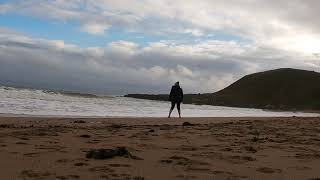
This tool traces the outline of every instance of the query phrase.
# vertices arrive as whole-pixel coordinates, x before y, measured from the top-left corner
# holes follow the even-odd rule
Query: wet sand
[[[170,119],[164,118],[72,118],[18,117],[0,117],[0,159],[1,179],[131,179],[136,180],[197,179],[315,179],[320,178],[320,118],[300,118],[296,117],[284,118],[184,118],[180,119],[174,118]],[[94,149],[112,149],[117,147],[125,147],[132,156],[119,156],[108,159],[90,159],[86,157],[86,153]]]

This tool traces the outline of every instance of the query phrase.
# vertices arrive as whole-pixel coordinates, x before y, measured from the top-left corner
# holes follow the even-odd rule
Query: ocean
[[[87,94],[70,93],[54,91],[17,88],[0,86],[0,114],[5,115],[19,115],[42,116],[65,116],[88,117],[167,117],[170,106],[169,102],[154,101],[130,98],[119,96],[99,96]],[[320,116],[316,113],[288,112],[281,112],[265,111],[260,109],[238,108],[217,106],[182,104],[182,116],[185,117],[275,117],[306,116],[310,117],[315,116]],[[173,111],[172,117],[177,116],[176,110]]]

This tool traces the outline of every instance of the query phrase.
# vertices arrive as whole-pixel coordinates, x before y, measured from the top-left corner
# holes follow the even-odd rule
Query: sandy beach
[[[315,179],[320,178],[320,135],[319,118],[302,118],[298,117],[282,118],[176,118],[169,119],[165,118],[72,118],[18,117],[0,117],[0,159],[1,179],[132,179],[136,180],[149,179],[161,180],[168,179]],[[89,158],[87,154],[91,151],[99,149],[114,149],[118,147],[124,147],[129,154],[102,159]]]

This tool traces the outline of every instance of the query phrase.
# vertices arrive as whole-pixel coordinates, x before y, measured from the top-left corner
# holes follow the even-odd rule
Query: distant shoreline
[[[41,115],[21,114],[16,114],[0,113],[0,118],[43,118],[54,119],[58,118],[65,119],[65,118],[72,119],[93,119],[91,120],[98,119],[147,119],[159,119],[168,118],[165,116],[161,117],[141,116],[90,116],[86,116],[66,115]],[[196,116],[188,117],[184,117],[181,119],[187,119],[198,118],[202,119],[215,118],[262,118],[290,118],[294,117],[305,118],[320,117],[320,112],[296,112],[299,113],[313,113],[316,115],[312,116],[262,116],[217,116],[205,117],[207,116],[199,117],[194,117]],[[289,111],[278,111],[281,112],[291,112]],[[174,119],[177,117],[174,117],[170,119]]]
[[[162,97],[157,99],[151,98],[139,98],[142,99],[148,99],[150,100],[136,100],[131,97],[125,96],[104,97],[100,98],[86,98],[76,97],[68,95],[40,90],[17,89],[6,87],[1,87],[0,113],[10,113],[5,116],[24,116],[59,117],[84,117],[93,118],[110,117],[118,118],[125,117],[167,117],[170,104],[168,101],[151,102],[150,99],[152,100],[167,100],[168,95],[152,95],[152,97]],[[301,111],[280,109],[276,111],[272,111],[260,108],[252,107],[237,107],[235,108],[226,104],[213,104],[201,103],[198,98],[206,98],[204,97],[210,94],[200,94],[194,95],[186,94],[184,98],[184,103],[182,111],[182,116],[185,117],[285,117],[297,116],[316,117],[320,114],[302,114],[305,112],[316,112],[314,111]]]
[[[219,103],[215,104],[214,103],[212,104],[202,103],[196,100],[197,101],[193,102],[193,98],[197,96],[202,95],[200,94],[186,94],[186,100],[184,100],[183,104],[202,105],[217,106],[235,108],[241,108],[258,109],[269,112],[290,112],[309,113],[318,113],[320,116],[320,110],[303,110],[289,109],[291,108],[285,109],[276,109],[278,108],[273,109],[254,107],[250,107],[234,106],[220,105]],[[158,101],[169,101],[168,99],[169,95],[165,94],[128,94],[123,96],[124,97],[139,99],[149,100]],[[208,94],[202,94],[204,95],[208,96]]]

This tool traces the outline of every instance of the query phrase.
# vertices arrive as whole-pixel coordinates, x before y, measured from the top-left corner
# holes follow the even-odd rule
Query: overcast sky
[[[305,69],[319,71],[320,59],[320,24],[319,17],[320,1],[316,0],[159,0],[0,0],[0,82],[23,86],[61,89],[111,94],[139,93],[167,93],[174,82],[179,80],[185,92],[190,93],[214,92],[223,88],[247,74],[270,69],[286,67]]]

